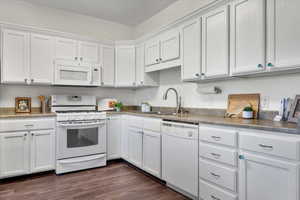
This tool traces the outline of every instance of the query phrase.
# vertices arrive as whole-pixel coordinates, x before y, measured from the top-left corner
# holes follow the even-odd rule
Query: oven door
[[[106,151],[106,122],[103,120],[102,122],[82,124],[64,124],[60,123],[58,124],[57,139],[57,159],[71,158],[96,154],[105,153]]]
[[[89,66],[77,66],[73,63],[67,63],[69,64],[64,63],[62,64],[58,63],[55,67],[54,84],[57,85],[67,85],[86,86],[91,86],[93,81],[92,78],[92,68]]]

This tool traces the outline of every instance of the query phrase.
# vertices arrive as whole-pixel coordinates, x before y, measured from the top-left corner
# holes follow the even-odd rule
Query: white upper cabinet
[[[147,42],[145,46],[145,65],[148,66],[154,65],[159,63],[160,53],[160,44],[158,39],[154,39],[154,40]]]
[[[202,71],[204,78],[220,77],[229,76],[229,17],[228,6],[223,6],[206,14],[202,18]]]
[[[56,59],[59,59],[71,61],[76,61],[86,63],[93,63],[98,64],[99,62],[99,45],[96,43],[89,42],[83,41],[79,41],[71,39],[65,38],[56,38]]]
[[[13,30],[5,29],[2,32],[3,36],[2,53],[3,57],[2,58],[2,83],[27,83],[29,80],[29,33],[25,32]]]
[[[200,61],[201,57],[201,27],[200,20],[201,19],[197,18],[183,25],[181,29],[182,41],[182,80],[190,80],[199,78],[201,73],[201,65]]]
[[[81,62],[90,63],[99,63],[99,47],[97,43],[94,43],[81,41],[79,43],[79,55],[80,55],[79,59]]]
[[[55,151],[56,153],[55,146],[55,131],[53,130],[45,130],[41,131],[33,131],[29,134],[31,134],[31,147],[30,145],[31,151],[31,172],[33,173],[50,170],[55,169]]]
[[[158,84],[159,74],[156,72],[146,73],[145,70],[145,48],[144,44],[140,44],[136,46],[135,50],[136,68],[136,86],[141,86],[139,87],[146,86],[157,86]]]
[[[101,58],[102,66],[101,70],[102,80],[101,85],[104,86],[114,86],[115,82],[115,50],[114,46],[110,46],[102,45],[101,48]]]
[[[231,69],[233,75],[237,74],[241,74],[256,73],[265,70],[265,8],[265,0],[235,0],[232,2],[231,13],[232,14],[231,21]]]
[[[67,60],[77,61],[79,60],[78,56],[77,41],[72,39],[64,38],[56,38],[56,59],[60,59]]]
[[[239,199],[242,200],[285,200],[299,200],[299,164],[294,163],[266,157],[254,154],[247,153],[241,152],[239,167]]]
[[[181,65],[180,60],[180,35],[178,30],[174,29],[166,32],[146,42],[145,47],[145,60],[146,70],[144,71],[148,72],[157,71],[169,68],[179,66]]]
[[[54,56],[55,45],[54,38],[50,36],[43,35],[37,34],[31,34],[30,45],[30,81],[33,85],[34,83],[41,84],[51,84],[52,82],[53,76],[54,60],[55,54]]]
[[[286,69],[291,68],[300,67],[300,59],[299,55],[300,51],[300,14],[299,16],[300,0],[268,0],[267,3],[267,22],[268,26],[267,30],[268,44],[267,54],[268,52],[267,61],[267,67],[271,69]]]
[[[168,33],[161,37],[160,44],[160,62],[162,62],[162,63],[177,59],[180,57],[180,46],[179,42],[180,42],[179,36],[179,32],[175,31],[175,32]]]
[[[136,86],[135,77],[135,47],[130,45],[128,46],[120,46],[116,47],[116,64],[115,85],[121,87],[132,87]]]

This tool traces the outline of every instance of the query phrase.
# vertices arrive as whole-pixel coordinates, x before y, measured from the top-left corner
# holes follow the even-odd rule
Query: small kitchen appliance
[[[110,111],[115,109],[114,106],[115,103],[118,102],[117,99],[111,98],[102,98],[104,99],[99,99],[97,102],[98,111]]]

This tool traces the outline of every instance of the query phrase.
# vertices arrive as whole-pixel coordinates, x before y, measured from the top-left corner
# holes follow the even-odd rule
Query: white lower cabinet
[[[0,120],[0,179],[39,172],[51,170],[55,170],[55,118],[35,118],[31,119],[14,119]]]
[[[143,140],[143,169],[149,173],[155,176],[160,178],[161,176],[161,134],[157,132],[149,131],[144,131]]]
[[[142,129],[129,128],[128,135],[128,161],[134,165],[140,168],[142,168],[142,162],[143,156],[142,152],[143,146],[143,133]]]
[[[127,116],[125,115],[123,116],[122,117],[122,125],[121,123],[122,127],[121,140],[121,158],[125,160],[128,160],[128,126],[129,128],[127,121]],[[108,134],[110,134],[109,131]]]
[[[33,131],[29,134],[31,134],[31,146],[30,144],[31,150],[31,172],[34,173],[44,171],[51,170],[55,168],[55,131],[53,130],[44,130],[40,131]]]
[[[299,173],[300,167],[299,163],[295,163],[267,157],[250,153],[241,152],[240,159],[239,181],[240,195],[240,200],[295,200],[299,200]]]
[[[122,126],[122,122],[120,117],[110,117],[107,122],[107,160],[119,159],[121,156],[121,146]]]
[[[0,167],[0,178],[16,176],[26,174],[30,173],[29,172],[29,143],[28,132],[17,132],[15,133],[5,133],[1,134],[0,139],[1,150],[0,153],[1,158]]]

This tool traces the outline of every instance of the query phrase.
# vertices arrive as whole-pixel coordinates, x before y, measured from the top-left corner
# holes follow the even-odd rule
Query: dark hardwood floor
[[[187,198],[173,191],[162,184],[156,179],[145,174],[124,162],[116,162],[110,163],[107,167],[88,170],[58,176],[53,173],[42,174],[23,177],[0,181],[0,200],[183,200]]]

